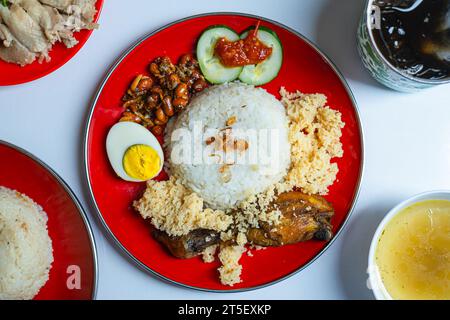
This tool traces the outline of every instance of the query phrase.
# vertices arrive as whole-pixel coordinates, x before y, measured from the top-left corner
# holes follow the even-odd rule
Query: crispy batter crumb
[[[276,184],[264,193],[253,195],[239,205],[240,213],[235,218],[239,232],[246,232],[250,228],[258,228],[260,222],[266,222],[271,225],[275,225],[279,223],[281,217],[279,211],[271,207],[271,205],[276,196]]]
[[[339,170],[337,164],[330,161],[334,158],[338,158],[343,156],[343,149],[340,139],[342,135],[342,129],[345,125],[341,118],[341,113],[331,109],[326,105],[327,100],[325,95],[319,94],[303,94],[299,92],[293,93],[286,92],[285,88],[281,88],[282,103],[285,105],[290,122],[289,127],[289,141],[291,145],[291,156],[292,166],[286,178],[287,185],[301,188],[303,192],[310,194],[319,194],[324,195],[328,193],[328,188],[334,183]]]
[[[213,263],[215,260],[215,255],[217,251],[218,247],[218,245],[214,245],[205,249],[203,253],[202,254],[202,258],[205,263]]]
[[[239,261],[246,250],[244,247],[238,245],[236,246],[226,246],[221,248],[219,255],[219,259],[222,265],[218,270],[219,271],[221,283],[232,287],[237,284],[242,282],[241,277],[242,269],[242,265],[239,264]]]
[[[152,224],[158,229],[165,232],[171,236],[183,236],[196,229],[206,229],[219,232],[226,231],[233,222],[233,218],[224,212],[219,210],[205,209],[203,201],[196,193],[192,192],[186,188],[173,177],[170,180],[162,182],[150,181],[147,184],[147,188],[143,196],[140,200],[134,202],[134,207],[141,215],[145,219],[151,219]]]
[[[244,233],[238,233],[237,237],[236,238],[236,242],[239,246],[243,246],[242,247],[246,245],[248,241],[247,240],[246,234]]]

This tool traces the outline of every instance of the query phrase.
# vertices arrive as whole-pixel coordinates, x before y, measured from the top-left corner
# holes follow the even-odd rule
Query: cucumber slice
[[[243,67],[230,68],[223,66],[219,58],[215,56],[214,50],[217,42],[220,38],[224,37],[231,41],[237,41],[240,39],[238,34],[233,30],[225,26],[220,25],[209,28],[203,32],[197,44],[197,57],[202,73],[209,82],[213,84],[221,84],[233,81],[237,79],[243,70]]]
[[[271,56],[261,64],[245,66],[239,77],[239,80],[248,84],[258,86],[266,84],[276,78],[281,68],[283,61],[283,48],[280,40],[274,31],[268,28],[261,26],[258,31],[258,38],[266,45],[272,47],[273,50]],[[241,39],[245,39],[251,30],[254,30],[254,26],[246,31],[241,35]]]

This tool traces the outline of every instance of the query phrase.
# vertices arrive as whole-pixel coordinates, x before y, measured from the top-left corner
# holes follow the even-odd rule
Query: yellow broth
[[[403,210],[388,223],[380,237],[376,251],[376,261],[384,286],[393,299],[406,300],[416,300],[435,299],[446,300],[450,299],[450,201],[442,200],[431,200],[417,203]]]

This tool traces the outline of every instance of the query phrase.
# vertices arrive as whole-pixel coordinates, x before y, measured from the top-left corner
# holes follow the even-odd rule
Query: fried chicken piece
[[[298,192],[288,192],[280,195],[274,203],[273,207],[279,210],[282,216],[279,224],[275,225],[270,225],[265,222],[260,222],[260,229],[249,229],[247,236],[248,240],[256,245],[268,247],[273,246],[281,246],[310,240],[314,238],[323,241],[329,241],[333,236],[331,223],[331,219],[334,214],[334,208],[323,197],[314,195],[308,195]]]
[[[153,233],[154,238],[159,242],[163,244],[170,252],[174,257],[182,259],[189,259],[197,256],[203,253],[203,251],[209,247],[220,243],[220,234],[214,231],[202,229],[191,231],[188,235],[180,237],[173,237],[164,232],[156,229]]]
[[[279,195],[272,205],[273,209],[278,209],[282,216],[279,224],[275,225],[271,225],[265,222],[260,222],[260,228],[250,229],[247,233],[247,239],[251,244],[267,247],[275,247],[298,243],[310,240],[314,238],[321,241],[328,241],[333,237],[331,219],[334,214],[334,210],[331,204],[322,197],[314,195],[308,195],[298,192],[289,192]],[[220,234],[211,230],[199,229],[193,231],[186,236],[178,237],[173,237],[162,231],[156,230],[153,233],[154,238],[165,246],[170,252],[174,256],[181,259],[189,259],[198,256],[207,248],[221,243]]]

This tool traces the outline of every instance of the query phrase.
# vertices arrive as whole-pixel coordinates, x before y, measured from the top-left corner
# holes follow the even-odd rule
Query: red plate
[[[134,261],[147,270],[165,279],[181,285],[202,290],[223,291],[248,290],[271,284],[297,272],[309,264],[323,252],[329,245],[321,242],[312,241],[291,246],[255,252],[253,257],[244,256],[241,261],[243,265],[242,283],[232,288],[221,285],[216,271],[218,264],[203,264],[200,258],[184,261],[173,258],[151,237],[148,225],[131,209],[131,204],[143,191],[145,184],[135,184],[125,182],[116,177],[108,161],[105,146],[106,136],[109,130],[118,120],[122,111],[121,98],[131,81],[137,74],[145,72],[153,59],[161,55],[168,55],[175,61],[184,53],[193,52],[196,42],[202,31],[212,25],[224,24],[239,32],[255,24],[258,19],[263,20],[262,24],[276,31],[284,46],[285,54],[283,67],[278,77],[265,87],[270,93],[279,96],[278,92],[281,86],[285,86],[288,90],[300,90],[306,93],[315,93],[320,92],[326,94],[331,107],[340,111],[346,124],[342,137],[345,153],[344,158],[336,160],[340,169],[338,180],[331,189],[328,200],[332,202],[336,210],[336,215],[333,220],[334,230],[337,234],[347,220],[356,200],[359,188],[363,160],[362,133],[355,103],[351,93],[345,81],[328,59],[304,37],[292,30],[278,23],[257,17],[238,14],[221,13],[198,16],[179,21],[153,33],[137,43],[116,63],[100,88],[92,108],[86,131],[85,156],[87,177],[92,196],[105,227],[121,247]]]
[[[27,195],[44,208],[48,216],[48,226],[49,234],[52,240],[54,260],[50,273],[49,280],[34,299],[38,300],[89,300],[95,298],[97,285],[97,260],[94,239],[86,216],[76,197],[63,180],[46,165],[25,151],[0,140],[0,185],[18,191]],[[73,274],[72,266],[79,267],[81,289],[69,289],[67,285],[68,278]]]
[[[93,31],[94,30],[82,30],[82,31],[75,33],[75,37],[79,42],[75,47],[68,49],[61,42],[54,45],[50,53],[51,61],[47,63],[46,62],[40,63],[36,61],[31,64],[24,67],[0,60],[0,86],[15,85],[25,83],[39,79],[53,72],[61,67],[76,55],[77,52],[82,48],[89,38]],[[94,19],[97,23],[104,0],[97,0],[96,7],[98,11]]]

